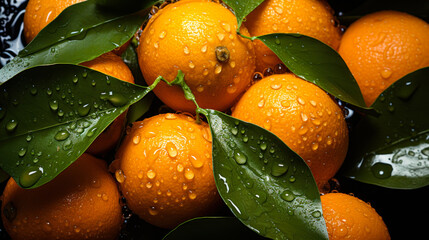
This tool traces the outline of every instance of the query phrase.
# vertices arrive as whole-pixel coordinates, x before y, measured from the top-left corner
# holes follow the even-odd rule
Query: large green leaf
[[[342,169],[343,174],[354,179],[364,182],[391,188],[408,189],[418,188],[429,185],[429,113],[426,109],[429,102],[429,68],[424,68],[410,74],[394,83],[379,96],[372,106],[378,112],[378,116],[364,116],[354,128],[350,145],[350,152]]]
[[[90,60],[104,53],[112,50],[122,45],[131,38],[144,21],[147,15],[148,9],[143,10],[133,14],[125,14],[101,9],[92,1],[87,1],[71,6],[66,9],[55,19],[42,30],[31,43],[20,52],[18,56],[13,59],[5,66],[0,71],[0,85],[12,77],[25,69],[36,66],[56,63],[71,64],[76,64]],[[148,7],[156,1],[146,1]]]
[[[237,119],[217,111],[207,110],[206,114],[211,128],[213,143],[213,165],[216,184],[221,197],[237,218],[247,226],[263,236],[275,239],[328,239],[325,223],[322,215],[322,211],[318,189],[310,170],[304,161],[273,134],[258,126]]]
[[[317,85],[334,96],[346,102],[362,108],[366,108],[359,86],[343,60],[337,52],[325,44],[316,39],[304,35],[296,34],[289,34],[280,33],[276,34],[270,34],[256,37],[268,46],[282,61],[292,72],[300,77]]]
[[[128,83],[81,66],[73,65],[53,65],[31,68],[22,72],[0,86],[0,167],[10,175],[24,188],[33,188],[41,185],[51,180],[79,157],[94,140],[111,122],[132,104],[141,99],[150,91],[153,87],[142,87]]]
[[[167,234],[162,240],[171,240],[194,239],[216,240],[235,239],[258,240],[267,239],[260,236],[248,228],[240,222],[237,218],[231,217],[201,217],[189,220],[181,224]]]
[[[237,29],[239,29],[245,17],[251,12],[265,0],[239,0],[241,1],[233,0],[224,0],[223,2],[233,9],[237,19],[238,27]]]

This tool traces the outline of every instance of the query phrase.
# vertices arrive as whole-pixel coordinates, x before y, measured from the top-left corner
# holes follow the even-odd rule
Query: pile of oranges
[[[275,134],[308,164],[321,192],[322,208],[330,239],[390,239],[389,233],[382,219],[370,205],[351,195],[335,192],[324,192],[329,180],[333,178],[345,160],[348,148],[349,133],[343,110],[333,98],[319,87],[300,78],[288,71],[276,55],[259,40],[252,41],[239,35],[256,36],[272,33],[300,33],[317,39],[339,52],[357,81],[367,105],[371,105],[382,91],[394,82],[412,71],[429,66],[429,25],[424,21],[408,14],[394,11],[382,11],[370,14],[356,21],[343,32],[334,16],[334,12],[324,0],[266,0],[252,12],[238,29],[237,20],[232,11],[219,1],[201,0],[181,0],[159,6],[143,28],[139,38],[139,45],[136,50],[142,75],[148,84],[152,84],[159,75],[172,82],[181,70],[200,107],[224,111],[239,119],[256,124]],[[182,88],[161,82],[154,90],[157,97],[173,111],[152,116],[128,126],[125,137],[120,140],[126,114],[121,115],[90,147],[75,163],[46,185],[30,190],[21,189],[13,179],[9,180],[1,198],[1,213],[4,227],[12,239],[116,239],[123,223],[122,196],[131,211],[145,221],[158,227],[172,229],[182,222],[195,217],[215,214],[224,206],[214,183],[212,159],[212,140],[209,125],[195,120],[195,103],[184,98]],[[45,25],[52,20],[66,7],[81,1],[75,0],[29,0],[24,19],[24,36],[29,43]],[[134,79],[131,72],[119,56],[110,52],[82,65],[132,83]],[[100,158],[116,159],[108,167]],[[119,141],[119,149],[114,149]]]

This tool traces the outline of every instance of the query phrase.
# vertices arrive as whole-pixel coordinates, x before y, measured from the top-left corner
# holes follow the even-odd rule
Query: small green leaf
[[[276,34],[271,34],[255,37],[266,44],[282,61],[293,73],[300,77],[317,85],[334,96],[346,102],[362,108],[367,108],[359,87],[353,76],[349,70],[346,64],[337,52],[328,46],[316,39],[304,35],[296,34],[287,34],[280,33]]]
[[[424,68],[409,74],[393,84],[380,95],[371,107],[378,111],[378,116],[367,115],[362,118],[351,133],[350,152],[342,169],[342,173],[349,177],[363,182],[391,188],[406,189],[414,189],[429,185],[429,113],[425,110],[429,101],[429,84],[428,80],[429,68]]]
[[[122,45],[131,38],[146,18],[147,9],[133,14],[126,15],[107,11],[103,11],[95,5],[94,1],[86,1],[81,3],[71,6],[65,10],[39,33],[33,41],[20,52],[18,56],[13,59],[6,65],[0,69],[0,85],[15,75],[24,70],[35,66],[59,63],[62,64],[76,64],[91,60],[104,53],[112,50]]]
[[[237,29],[239,29],[245,17],[263,2],[265,0],[239,0],[241,1],[233,0],[224,0],[223,2],[233,9],[235,13],[237,19],[238,27]]]
[[[132,104],[143,98],[154,87],[142,87],[128,83],[81,66],[73,65],[53,65],[31,68],[22,72],[0,86],[0,167],[15,179],[22,187],[31,188],[37,187],[51,180],[76,160],[106,127]]]
[[[263,236],[275,239],[329,239],[322,214],[319,191],[309,168],[303,160],[272,133],[256,125],[241,121],[218,111],[206,110],[208,119],[212,134],[213,144],[213,167],[216,184],[221,197],[237,218],[247,226]]]
[[[216,240],[225,239],[232,239],[261,240],[266,238],[260,236],[248,228],[240,222],[237,218],[231,217],[199,217],[187,221],[181,224],[167,234],[162,240],[171,240],[194,239]]]

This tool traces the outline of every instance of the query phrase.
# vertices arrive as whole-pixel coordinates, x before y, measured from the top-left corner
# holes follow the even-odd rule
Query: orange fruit
[[[244,23],[252,36],[258,36],[273,33],[298,33],[312,37],[317,39],[337,50],[340,43],[341,35],[340,29],[333,14],[333,11],[327,2],[322,0],[291,0],[287,1],[281,0],[266,0],[248,15]],[[256,68],[257,72],[262,72],[268,68],[274,69],[276,65],[281,63],[280,59],[267,47],[260,40],[255,40]]]
[[[348,147],[348,130],[342,110],[330,97],[327,93],[315,85],[291,74],[279,74],[266,77],[252,85],[237,103],[232,113],[233,117],[256,124],[272,132],[300,156],[304,159],[309,166],[320,189],[330,179],[334,176],[344,161]]]
[[[139,122],[135,122],[122,143],[112,167],[115,171],[117,181],[120,183],[120,187],[130,209],[141,218],[153,225],[164,228],[171,228],[188,219],[205,215],[215,210],[220,201],[215,184],[212,170],[211,137],[209,128],[206,123],[197,124],[194,118],[180,114],[167,113],[151,117]]]
[[[22,189],[11,177],[5,188],[2,197],[2,220],[5,228],[12,239],[19,240],[38,239],[42,240],[57,239],[116,239],[119,234],[122,223],[122,208],[120,204],[120,195],[116,183],[108,171],[105,162],[84,153],[78,160],[51,181],[35,189]]]
[[[367,240],[371,239],[378,240],[389,240],[391,239],[387,228],[380,215],[367,203],[351,195],[340,193],[329,193],[321,196],[322,209],[328,232],[329,238],[331,240],[353,239],[354,240]]]
[[[367,105],[370,106],[381,93],[394,82],[409,73],[421,68],[429,66],[429,24],[422,20],[409,14],[395,11],[380,11],[365,16],[352,23],[345,33],[341,41],[339,52],[359,85]]]
[[[247,88],[251,81],[255,66],[255,59],[252,42],[237,35],[237,20],[232,12],[220,4],[207,0],[183,0],[168,5],[157,12],[149,21],[142,33],[139,46],[137,50],[139,63],[143,76],[148,84],[152,84],[158,76],[162,76],[169,81],[173,81],[180,69],[185,75],[185,81],[193,92],[200,107],[214,109],[222,111],[231,107],[238,96]],[[170,87],[162,81],[154,90],[155,94],[167,105],[177,111],[184,111],[189,112],[195,110],[194,103],[185,99],[183,92],[179,86]],[[248,34],[247,29],[243,27],[240,31],[244,34]]]
[[[108,52],[88,62],[85,62],[80,65],[82,65],[92,69],[114,77],[127,82],[134,83],[134,78],[130,70],[120,57],[110,52]],[[87,152],[96,155],[101,155],[106,153],[113,148],[119,139],[120,139],[126,116],[126,111],[115,119],[112,123],[107,129],[100,134],[87,150]]]
[[[49,23],[54,19],[66,8],[74,4],[81,2],[86,0],[29,0],[25,11],[24,18],[24,35],[27,43],[31,42],[36,35]]]

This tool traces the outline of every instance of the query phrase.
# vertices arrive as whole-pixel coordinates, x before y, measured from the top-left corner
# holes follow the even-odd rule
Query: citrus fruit
[[[232,112],[233,117],[256,124],[272,132],[301,157],[309,166],[314,176],[319,188],[335,175],[345,159],[348,147],[348,129],[341,109],[324,91],[315,85],[290,74],[277,74],[266,77],[252,85],[239,100]]]
[[[342,193],[329,193],[321,196],[322,209],[330,240],[340,240],[344,239],[363,240],[367,240],[371,239],[378,240],[390,240],[390,236],[387,228],[381,216],[367,203],[354,196]]]
[[[27,43],[31,42],[36,35],[47,25],[54,19],[66,8],[74,4],[81,2],[86,0],[29,0],[25,11],[24,18],[24,35]]]
[[[116,159],[112,164],[118,182],[129,207],[133,212],[146,221],[156,226],[164,228],[172,228],[184,221],[194,217],[205,215],[216,209],[220,199],[215,184],[212,170],[211,137],[209,128],[206,123],[197,124],[194,118],[185,115],[168,113],[151,117],[139,122],[135,122],[119,148]]]
[[[337,50],[340,43],[341,35],[340,29],[333,14],[333,11],[326,1],[316,0],[291,0],[287,1],[281,0],[266,0],[248,15],[244,23],[248,30],[252,36],[258,36],[273,33],[297,33],[310,36],[319,40]],[[262,72],[268,68],[272,68],[281,63],[280,59],[267,47],[259,40],[255,40],[256,68],[257,72]]]
[[[41,239],[39,240],[60,239],[116,239],[119,234],[122,223],[122,208],[119,202],[120,196],[116,183],[108,171],[105,162],[84,153],[78,160],[51,181],[35,189],[22,189],[11,177],[5,188],[2,197],[2,220],[5,228],[12,239],[16,240]]]
[[[369,14],[359,19],[350,25],[345,32],[340,45],[339,52],[349,68],[361,89],[366,104],[370,106],[381,93],[394,82],[409,73],[421,68],[429,66],[429,25],[424,21],[409,14],[395,11],[381,11]]]
[[[134,78],[128,66],[124,63],[120,57],[110,52],[108,52],[88,62],[85,62],[80,65],[82,65],[92,69],[114,77],[127,82],[134,83]],[[100,134],[87,150],[87,152],[96,155],[100,155],[106,153],[113,148],[119,139],[120,139],[126,116],[126,111],[116,118],[112,123],[107,129]]]
[[[184,73],[186,82],[193,92],[200,107],[214,109],[222,111],[228,109],[239,95],[247,88],[251,81],[255,66],[255,58],[252,42],[237,35],[237,20],[232,12],[220,4],[205,0],[183,0],[168,5],[157,12],[149,21],[142,33],[139,46],[137,50],[139,63],[143,76],[148,84],[152,84],[157,77],[161,76],[170,81],[174,81],[179,69]],[[179,86],[170,87],[162,81],[154,90],[155,94],[167,105],[177,111],[184,111],[189,112],[195,110],[195,104],[185,99],[183,92]],[[240,32],[247,34],[247,30],[243,27]]]

